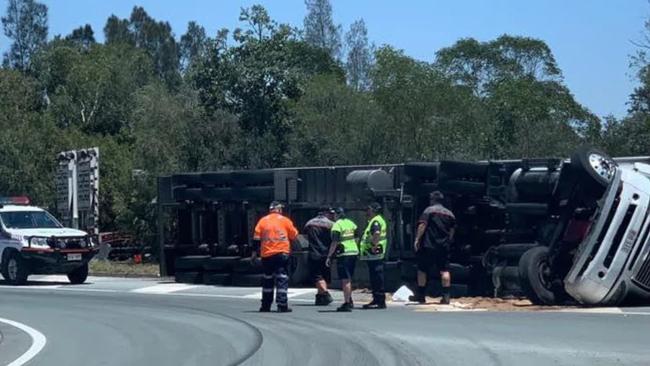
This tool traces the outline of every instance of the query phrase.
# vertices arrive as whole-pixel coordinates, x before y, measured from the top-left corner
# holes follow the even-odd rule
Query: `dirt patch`
[[[417,305],[419,311],[460,311],[464,310],[471,311],[506,311],[510,312],[517,311],[548,311],[574,308],[570,306],[549,306],[535,305],[525,298],[514,298],[510,299],[479,297],[469,297],[453,298],[448,306],[440,304],[441,298],[437,298],[427,297],[427,302],[423,305],[418,305],[414,303],[407,303],[407,305]]]

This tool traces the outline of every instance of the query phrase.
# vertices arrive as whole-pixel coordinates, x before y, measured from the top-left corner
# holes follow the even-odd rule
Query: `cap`
[[[269,210],[281,209],[285,207],[284,206],[281,202],[277,201],[272,201],[269,207]]]
[[[367,207],[371,210],[376,213],[381,211],[382,209],[382,207],[380,203],[376,202],[371,202]]]
[[[341,216],[345,214],[345,212],[344,208],[340,207],[338,207],[334,209],[334,213],[339,216]]]
[[[444,196],[442,192],[438,191],[434,191],[430,193],[429,198],[438,202],[444,200]]]
[[[319,208],[318,212],[322,214],[334,214],[335,212],[333,208],[329,206],[323,206]]]

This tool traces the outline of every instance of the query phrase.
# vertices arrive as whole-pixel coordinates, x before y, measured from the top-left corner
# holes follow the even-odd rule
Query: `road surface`
[[[519,312],[429,311],[431,307],[395,305],[386,310],[356,310],[351,313],[336,313],[334,304],[325,308],[312,306],[313,290],[291,290],[290,300],[294,313],[258,313],[260,290],[252,288],[226,288],[165,283],[143,279],[90,278],[87,285],[70,286],[56,276],[45,276],[27,286],[18,288],[0,285],[0,365],[175,365],[436,365],[650,365],[648,336],[650,329],[650,308],[596,310],[592,312]],[[38,351],[38,339],[18,326],[27,326],[44,337]]]

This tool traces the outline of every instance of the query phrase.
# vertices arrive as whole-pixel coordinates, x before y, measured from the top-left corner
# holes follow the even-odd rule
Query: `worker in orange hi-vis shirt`
[[[289,281],[288,268],[291,243],[297,237],[298,232],[293,223],[288,217],[282,215],[283,205],[279,202],[273,201],[269,207],[270,213],[259,220],[255,228],[254,237],[255,248],[251,257],[255,259],[259,247],[264,274],[262,284],[262,304],[259,312],[269,312],[273,302],[274,284],[276,289],[276,302],[278,312],[291,312],[287,302],[287,296]]]

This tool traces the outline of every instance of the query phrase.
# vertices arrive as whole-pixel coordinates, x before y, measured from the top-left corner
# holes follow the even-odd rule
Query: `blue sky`
[[[650,5],[647,0],[537,0],[462,0],[452,1],[430,0],[393,1],[381,0],[333,0],[334,18],[346,29],[355,19],[364,18],[368,27],[370,39],[378,45],[389,44],[404,50],[409,56],[432,62],[436,50],[451,45],[459,38],[472,37],[482,41],[493,39],[504,33],[534,37],[544,40],[551,48],[564,74],[566,83],[578,101],[601,117],[610,114],[621,117],[626,114],[628,97],[636,84],[629,66],[629,56],[636,51],[631,41],[642,39],[643,22],[650,13]],[[161,0],[46,0],[49,10],[50,36],[69,33],[72,29],[87,23],[91,24],[98,38],[103,39],[102,30],[106,20],[112,14],[127,18],[134,5],[143,6],[150,15],[159,20],[169,21],[178,37],[184,32],[188,21],[195,20],[204,26],[212,36],[221,28],[236,28],[240,7],[259,3],[265,6],[275,20],[301,26],[305,11],[304,0],[247,1],[221,0],[185,0],[181,1]],[[9,46],[8,39],[0,36],[0,49],[4,52]],[[8,0],[0,0],[3,15]]]

